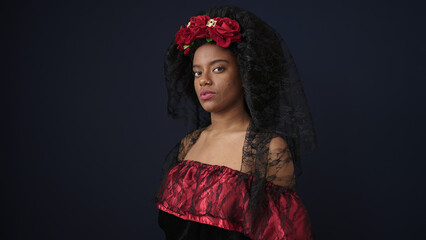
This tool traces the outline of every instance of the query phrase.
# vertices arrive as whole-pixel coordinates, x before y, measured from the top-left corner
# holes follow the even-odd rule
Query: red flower
[[[217,21],[215,26],[211,28],[207,28],[210,36],[216,43],[219,46],[226,48],[233,42],[237,42],[241,41],[241,38],[240,27],[237,21],[233,20],[229,18],[225,17],[226,18],[215,18],[216,22]]]
[[[199,16],[191,17],[190,21],[188,24],[187,28],[191,29],[196,37],[197,39],[200,38],[207,38],[208,36],[207,27],[206,25],[207,23],[210,19],[210,17],[206,15],[201,15]]]
[[[188,55],[190,51],[190,47],[186,48],[184,51],[184,55]]]
[[[190,28],[201,27],[205,27],[209,19],[210,21],[210,17],[206,15],[198,15],[200,16],[195,16],[190,18],[190,21],[187,27]]]
[[[178,49],[183,51],[184,49],[184,45],[189,45],[195,40],[195,36],[192,30],[188,28],[185,28],[181,26],[180,30],[176,33],[175,39],[177,46],[178,44]]]
[[[214,42],[215,40],[217,46],[227,48],[233,42],[237,42],[241,41],[240,27],[237,21],[231,19],[226,17],[222,18],[218,17],[214,19],[210,19],[210,17],[206,15],[201,15],[197,16],[191,17],[190,21],[186,27],[181,26],[180,30],[176,33],[175,40],[179,50],[183,51],[186,56],[189,52],[194,40],[203,38],[207,39],[211,38]]]

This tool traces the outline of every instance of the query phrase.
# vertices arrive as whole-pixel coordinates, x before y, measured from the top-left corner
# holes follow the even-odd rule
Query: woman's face
[[[196,94],[202,106],[207,112],[216,113],[223,113],[230,110],[242,110],[239,108],[244,108],[244,99],[242,82],[236,57],[231,51],[213,44],[204,44],[195,51],[193,61],[194,85]]]

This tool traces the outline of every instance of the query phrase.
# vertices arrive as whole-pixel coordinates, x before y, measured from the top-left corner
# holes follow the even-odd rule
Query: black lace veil
[[[231,44],[229,48],[237,57],[244,89],[246,107],[251,119],[251,123],[246,135],[243,152],[241,171],[254,176],[250,206],[254,217],[262,208],[262,193],[265,189],[266,182],[272,182],[285,188],[294,188],[294,177],[301,174],[301,159],[316,148],[316,136],[310,111],[300,78],[292,56],[285,42],[275,30],[252,13],[243,9],[232,6],[221,6],[200,12],[196,15],[207,15],[212,18],[217,17],[228,17],[239,22],[242,36],[241,42]],[[198,47],[207,42],[202,39],[197,39],[191,49],[191,55],[184,55],[177,47],[174,41],[170,44],[165,57],[165,73],[168,96],[168,112],[174,119],[180,119],[197,130],[190,133],[170,151],[166,159],[163,171],[163,177],[173,165],[180,161],[185,154],[196,141],[203,128],[210,124],[210,114],[204,111],[197,99],[193,85],[192,60],[193,54]],[[286,147],[276,151],[270,149],[270,143],[278,138],[285,139]],[[295,168],[290,176],[276,174],[290,165]]]

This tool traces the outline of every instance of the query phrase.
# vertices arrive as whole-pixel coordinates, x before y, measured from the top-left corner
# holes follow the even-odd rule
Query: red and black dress
[[[260,133],[248,128],[244,145],[241,172],[224,166],[210,165],[190,160],[182,159],[199,137],[203,129],[199,129],[187,135],[170,153],[167,159],[176,159],[176,161],[169,163],[165,170],[162,184],[156,198],[156,204],[159,210],[159,225],[164,231],[167,239],[216,239],[261,239],[274,240],[313,239],[309,218],[305,207],[293,189],[295,180],[292,160],[289,149],[269,149],[270,144],[278,135],[271,133]]]

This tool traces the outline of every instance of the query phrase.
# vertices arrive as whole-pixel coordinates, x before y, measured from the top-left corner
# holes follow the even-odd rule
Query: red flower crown
[[[215,41],[217,46],[227,48],[233,42],[240,42],[241,38],[240,27],[237,21],[231,19],[226,17],[223,18],[217,17],[213,19],[206,15],[198,15],[190,18],[190,22],[185,27],[181,26],[179,31],[176,33],[175,40],[179,50],[184,51],[185,56],[190,52],[190,48],[193,44],[196,39],[205,38],[207,42]]]

